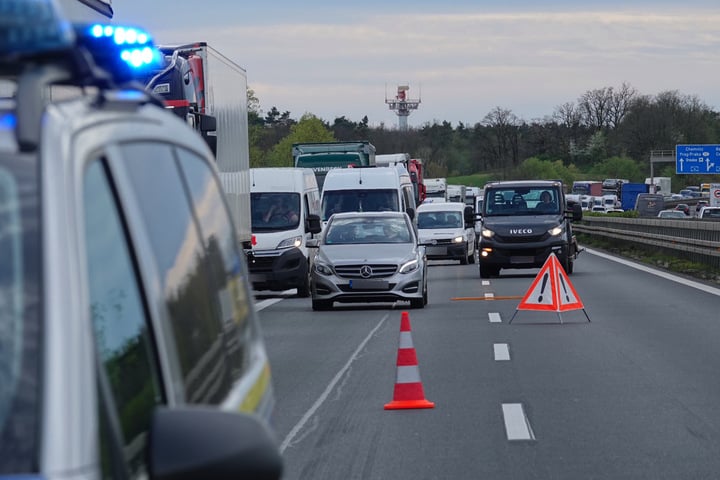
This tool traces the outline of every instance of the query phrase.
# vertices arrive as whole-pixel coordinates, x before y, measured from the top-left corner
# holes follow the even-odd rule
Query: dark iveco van
[[[502,268],[534,268],[542,266],[551,253],[555,253],[563,267],[568,274],[572,273],[574,261],[578,253],[577,243],[571,228],[571,222],[582,219],[581,205],[575,204],[569,211],[566,205],[562,183],[558,181],[507,181],[486,184],[484,191],[484,203],[482,211],[482,225],[479,243],[479,269],[481,278],[497,276]]]

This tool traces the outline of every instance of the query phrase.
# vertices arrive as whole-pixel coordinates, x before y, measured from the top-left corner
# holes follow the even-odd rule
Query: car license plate
[[[349,282],[350,289],[355,290],[388,290],[388,282],[383,280],[369,279],[356,279]]]
[[[430,247],[426,247],[426,255],[432,255],[430,256],[441,255],[446,255],[447,253],[447,248],[443,246],[434,246]]]

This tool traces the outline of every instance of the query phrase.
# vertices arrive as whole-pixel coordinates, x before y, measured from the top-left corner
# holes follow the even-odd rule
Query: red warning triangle
[[[562,312],[585,308],[562,266],[553,252],[548,258],[518,306],[516,310],[529,310]]]

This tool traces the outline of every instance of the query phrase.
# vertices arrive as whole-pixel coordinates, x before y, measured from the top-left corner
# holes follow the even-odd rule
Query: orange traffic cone
[[[435,404],[425,399],[422,383],[420,377],[418,363],[416,354],[412,339],[408,312],[404,311],[401,316],[400,341],[397,358],[397,371],[396,382],[394,388],[393,400],[384,406],[384,410],[405,409],[434,408]]]

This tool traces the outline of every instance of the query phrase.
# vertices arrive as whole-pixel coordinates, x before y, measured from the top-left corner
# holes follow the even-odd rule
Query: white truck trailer
[[[159,47],[166,57],[167,66],[147,81],[147,88],[164,98],[166,105],[200,132],[215,155],[222,185],[234,220],[240,242],[245,250],[251,249],[251,234],[250,176],[247,102],[246,98],[247,84],[246,71],[203,41],[191,44]]]

